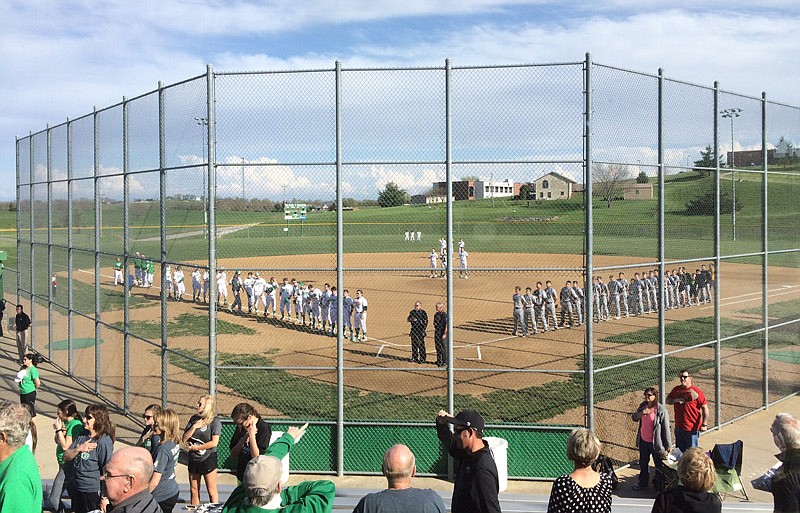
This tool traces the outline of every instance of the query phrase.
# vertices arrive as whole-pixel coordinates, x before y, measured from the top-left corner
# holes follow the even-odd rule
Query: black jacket
[[[719,496],[715,493],[691,491],[680,485],[663,492],[658,495],[653,503],[652,513],[721,513],[722,509],[722,505]]]
[[[476,453],[469,453],[455,446],[452,434],[447,423],[437,423],[437,435],[447,449],[449,454],[459,462],[458,468],[455,478],[451,509],[455,513],[497,513],[501,511],[498,497],[499,489],[499,484],[497,468],[493,457],[488,447],[488,443],[484,441],[484,448]]]
[[[116,513],[161,513],[161,508],[151,494],[148,489],[146,489],[130,497],[108,510],[111,512]]]
[[[424,338],[426,334],[426,330],[428,325],[428,316],[424,309],[412,309],[409,314],[407,320],[411,324],[410,333],[412,337]]]
[[[800,511],[800,449],[788,449],[777,457],[783,462],[783,466],[776,473],[773,479],[772,486],[772,491],[774,498],[774,513],[784,513]]]
[[[29,316],[26,313],[22,312],[15,315],[15,327],[18,332],[27,330],[30,327],[31,323]]]

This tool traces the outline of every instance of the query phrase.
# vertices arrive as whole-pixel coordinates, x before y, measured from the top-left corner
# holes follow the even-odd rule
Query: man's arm
[[[326,480],[310,481],[303,482],[296,486],[287,487],[281,494],[281,511],[285,513],[322,513],[331,511],[335,495],[335,486],[333,482]]]

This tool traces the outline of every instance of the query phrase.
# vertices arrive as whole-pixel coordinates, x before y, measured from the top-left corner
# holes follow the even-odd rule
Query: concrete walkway
[[[752,489],[749,482],[775,464],[775,449],[769,429],[776,413],[785,412],[800,415],[800,396],[794,395],[767,410],[762,410],[718,430],[710,431],[701,437],[700,445],[709,451],[716,443],[729,443],[740,439],[744,441],[743,467],[742,477],[751,501],[754,510],[764,511],[764,504],[772,504],[772,497],[769,493]],[[53,479],[57,472],[52,431],[57,403],[66,398],[71,398],[77,402],[81,410],[95,399],[88,389],[76,382],[60,375],[51,365],[44,363],[39,367],[42,385],[37,397],[37,416],[35,420],[39,435],[39,444],[35,455],[43,480]],[[0,341],[0,398],[18,401],[18,390],[14,378],[18,370],[15,341],[6,334]],[[651,499],[656,495],[652,490],[633,491],[639,469],[628,467],[617,470],[620,481],[614,498]],[[337,489],[378,490],[385,488],[385,478],[377,476],[349,476],[324,476],[336,483]],[[117,425],[117,448],[136,442],[142,425],[122,415],[118,408],[112,405],[112,419]],[[551,487],[551,482],[512,480],[505,493],[511,496],[519,494],[548,497]],[[452,483],[440,478],[415,478],[415,486],[437,490],[447,496],[452,490]],[[726,510],[745,511],[748,507],[740,499],[730,496],[726,500]],[[236,484],[236,478],[229,474],[219,474],[219,484],[230,488]],[[292,474],[289,485],[308,479],[321,479],[319,475]],[[186,467],[181,465],[176,470],[179,483],[188,483]]]

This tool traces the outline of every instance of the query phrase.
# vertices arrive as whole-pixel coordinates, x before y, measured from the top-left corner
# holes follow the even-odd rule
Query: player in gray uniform
[[[281,320],[284,320],[287,315],[291,321],[291,303],[293,292],[293,285],[289,283],[287,278],[283,277],[283,284],[280,290],[280,304]]]
[[[572,281],[573,300],[573,304],[575,307],[578,318],[578,327],[584,323],[584,316],[586,301],[584,289],[579,286],[577,281]]]
[[[702,274],[703,282],[702,281],[703,287],[701,293],[705,303],[711,303],[712,276],[711,272],[707,269],[705,264],[702,263],[700,273]]]
[[[252,270],[247,275],[243,281],[243,286],[246,293],[248,306],[248,313],[252,313],[253,299],[253,286],[254,280]]]
[[[625,318],[629,317],[629,305],[628,301],[629,293],[629,283],[625,277],[624,272],[620,272],[616,281],[618,294],[618,299],[616,303],[616,318],[619,319],[621,314],[620,303],[623,308]]]
[[[608,304],[609,288],[607,284],[603,282],[602,277],[598,276],[597,280],[600,288],[598,297],[599,299],[598,303],[599,305],[599,317],[601,321],[606,321],[610,319],[610,313]]]
[[[440,278],[444,279],[446,277],[448,261],[447,253],[445,252],[440,254],[441,261],[441,265]]]
[[[350,341],[354,341],[354,333],[352,321],[353,299],[350,297],[348,289],[343,289],[343,323],[341,328],[342,330],[343,338],[346,334],[345,332],[348,327],[349,329],[349,337]]]
[[[652,303],[654,311],[657,312],[662,307],[661,302],[660,293],[660,278],[658,270],[655,270],[648,274],[648,278],[651,284],[650,292],[652,297]]]
[[[328,334],[332,337],[336,335],[337,320],[338,314],[338,300],[337,287],[333,285],[330,289],[329,304],[329,309],[328,313],[330,321],[330,330]]]
[[[331,312],[331,303],[332,293],[330,283],[325,283],[323,288],[322,295],[320,302],[321,314],[322,331],[327,332],[328,323],[334,323],[330,316]]]
[[[559,330],[558,322],[556,314],[557,298],[558,296],[556,290],[552,286],[551,280],[546,280],[545,297],[545,321],[548,317],[552,317],[553,323],[553,330]]]
[[[643,307],[643,298],[644,284],[640,277],[638,272],[636,272],[629,288],[631,308],[633,311],[634,316],[639,316],[644,312]]]
[[[548,331],[548,325],[545,313],[545,309],[546,295],[541,281],[536,283],[536,289],[533,293],[533,298],[535,314],[534,321],[534,326],[536,326],[538,321],[541,321],[544,333]]]
[[[568,318],[570,328],[574,326],[573,311],[573,300],[574,298],[572,288],[572,282],[568,280],[565,285],[560,291],[559,297],[561,304],[561,326],[566,328],[567,324],[565,318]]]
[[[653,293],[653,286],[650,278],[652,275],[652,271],[650,271],[648,276],[643,273],[641,280],[643,287],[642,294],[643,298],[642,305],[644,313],[650,313],[654,311],[655,307],[652,301]]]
[[[524,313],[523,298],[521,292],[521,287],[517,286],[515,288],[515,292],[512,297],[513,309],[513,336],[527,336],[527,326],[523,323],[524,317]]]
[[[526,287],[526,292],[523,296],[524,317],[523,326],[527,336],[529,321],[532,326],[531,334],[537,334],[538,332],[537,324],[535,314],[534,298],[531,287]]]

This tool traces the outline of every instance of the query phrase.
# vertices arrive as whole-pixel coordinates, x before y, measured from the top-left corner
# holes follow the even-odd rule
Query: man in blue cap
[[[459,462],[452,498],[451,510],[460,513],[497,513],[501,511],[498,498],[499,488],[498,472],[494,459],[487,442],[483,440],[484,420],[481,415],[473,410],[465,409],[454,417],[443,409],[438,412],[436,420],[437,434],[451,456]],[[453,431],[450,430],[449,424],[453,424]]]

